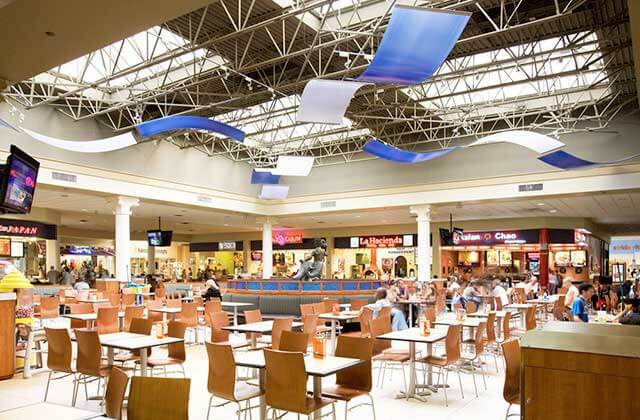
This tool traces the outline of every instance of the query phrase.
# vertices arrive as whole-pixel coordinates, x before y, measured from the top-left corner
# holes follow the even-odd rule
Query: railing
[[[233,292],[256,293],[307,293],[311,294],[324,293],[373,293],[378,288],[382,286],[382,282],[375,280],[320,280],[304,282],[300,281],[271,279],[271,280],[248,279],[228,280],[228,291]]]

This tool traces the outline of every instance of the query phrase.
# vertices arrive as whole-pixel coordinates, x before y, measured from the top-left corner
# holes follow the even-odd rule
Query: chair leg
[[[332,420],[336,420],[336,410],[335,403],[332,403]],[[346,420],[346,416],[345,419]]]
[[[368,394],[371,401],[371,405],[373,417],[373,420],[377,420],[376,415],[375,407],[374,403],[374,399],[372,395],[370,394]],[[346,420],[346,418],[344,419]]]
[[[402,374],[403,378],[405,395],[407,395],[407,401],[408,399],[408,389],[407,385],[405,369],[403,364],[400,364],[400,368],[402,369]]]
[[[477,388],[476,379],[475,368],[472,362],[471,367],[471,373],[473,381],[475,393],[476,397],[479,397]]]
[[[444,380],[443,387],[445,399],[445,406],[448,407],[447,387],[448,385],[448,374],[449,372],[447,368],[446,373]],[[440,372],[442,372],[442,369],[444,368],[440,368]]]
[[[347,420],[348,416],[348,401],[345,401],[345,415],[344,419]]]
[[[52,374],[53,374],[53,371],[50,371],[48,376],[48,380],[47,381],[45,393],[44,400],[46,402],[48,394],[49,388],[50,383]]]
[[[486,391],[488,389],[487,386],[486,382],[484,365],[482,363],[482,359],[481,361],[480,368],[484,386]]]
[[[463,389],[460,372],[460,368],[458,366],[457,369],[456,369],[459,381],[460,388],[462,399],[464,399],[464,394]]]
[[[213,397],[213,395],[211,395],[209,401],[209,403],[207,413],[206,420],[208,420],[210,415]]]
[[[509,411],[511,407],[511,405],[513,404],[509,403],[506,413],[505,418],[505,420],[507,420],[509,416]]]

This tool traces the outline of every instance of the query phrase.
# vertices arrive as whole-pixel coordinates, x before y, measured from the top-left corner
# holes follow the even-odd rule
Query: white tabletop
[[[124,332],[118,332],[120,333],[103,334],[99,336],[101,345],[105,347],[109,347],[127,350],[138,350],[143,348],[147,348],[165,345],[184,341],[184,339],[170,337],[158,338],[154,336]]]
[[[83,313],[79,314],[64,314],[63,317],[75,320],[86,321],[93,320],[97,320],[97,313]],[[119,311],[118,314],[119,317],[122,318],[126,315],[124,311]]]
[[[254,306],[254,305],[250,303],[236,302],[228,302],[222,301],[221,304],[222,307],[232,307],[230,308],[237,307],[247,307]]]
[[[165,313],[172,314],[181,313],[183,309],[179,308],[163,307],[162,307],[160,308],[151,308],[148,310],[152,312]]]
[[[467,318],[463,321],[459,321],[454,318],[441,318],[443,319],[438,319],[432,324],[437,325],[447,325],[445,326],[454,325],[461,325],[465,327],[470,327],[474,328],[479,326],[479,324],[487,321],[477,318]]]
[[[481,312],[477,312],[473,313],[467,314],[467,317],[476,318],[488,318],[489,313]],[[495,311],[496,317],[497,318],[504,318],[509,311],[503,311],[505,310],[501,311]]]
[[[333,320],[345,321],[359,318],[359,311],[343,311],[337,314],[329,313],[323,313],[318,316],[320,319]]]
[[[549,304],[554,303],[558,300],[559,296],[557,295],[550,295],[552,296],[548,296],[546,300],[542,298],[532,299],[527,300],[526,303],[531,304]]]
[[[101,413],[84,410],[73,407],[43,402],[6,410],[0,412],[0,420],[41,420],[45,418],[72,420],[82,420],[94,418],[102,416]]]
[[[332,375],[341,370],[363,363],[363,361],[359,359],[331,356],[317,357],[312,355],[308,355],[304,357],[306,371],[308,375],[322,377]],[[238,352],[234,354],[236,365],[239,366],[261,369],[265,367],[264,351],[258,351]]]
[[[225,327],[223,329],[227,330],[243,332],[250,333],[268,333],[272,331],[274,321],[262,321],[258,322]],[[294,321],[292,324],[292,328],[299,328],[303,326],[303,323]]]
[[[506,305],[505,304],[504,308],[511,309],[515,309],[522,310],[537,306],[538,305],[532,304],[517,304],[514,303]]]
[[[378,339],[383,339],[397,341],[424,343],[433,343],[445,339],[447,334],[448,328],[434,328],[430,329],[430,334],[426,336],[422,335],[419,328],[411,328],[403,330],[390,332],[376,337]]]
[[[79,303],[105,303],[110,302],[110,300],[106,298],[98,298],[94,299],[84,298],[78,298],[75,300]]]

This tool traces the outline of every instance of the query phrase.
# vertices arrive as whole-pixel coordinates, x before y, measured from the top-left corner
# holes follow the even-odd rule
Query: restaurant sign
[[[46,239],[57,239],[57,226],[36,222],[5,219],[0,219],[0,236],[8,236],[31,237]]]
[[[512,231],[477,231],[463,232],[453,231],[453,244],[458,246],[473,245],[527,244],[539,242],[539,230],[514,230]]]
[[[281,246],[288,244],[299,244],[303,243],[303,234],[298,231],[274,231],[272,235],[272,242]]]
[[[236,242],[219,242],[218,247],[218,248],[220,251],[227,250],[236,250]]]
[[[358,237],[357,241],[353,237],[351,241],[351,246],[361,248],[391,248],[409,246],[413,246],[413,235],[382,235],[380,236],[374,236]]]

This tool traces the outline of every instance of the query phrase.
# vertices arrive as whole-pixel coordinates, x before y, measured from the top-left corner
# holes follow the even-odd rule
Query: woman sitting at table
[[[206,288],[205,292],[202,295],[202,297],[205,302],[211,300],[212,298],[216,298],[221,299],[222,297],[221,292],[219,287],[213,279],[208,279],[205,284]]]
[[[384,288],[378,288],[375,296],[376,302],[365,306],[369,307],[373,312],[373,317],[374,319],[378,317],[380,310],[384,307],[391,307],[391,316],[392,330],[394,331],[403,330],[408,328],[407,324],[406,319],[402,311],[392,306],[391,302],[387,298],[387,290]]]
[[[624,310],[615,317],[614,321],[629,325],[640,325],[640,299],[635,298],[633,299],[625,299],[626,306]]]

